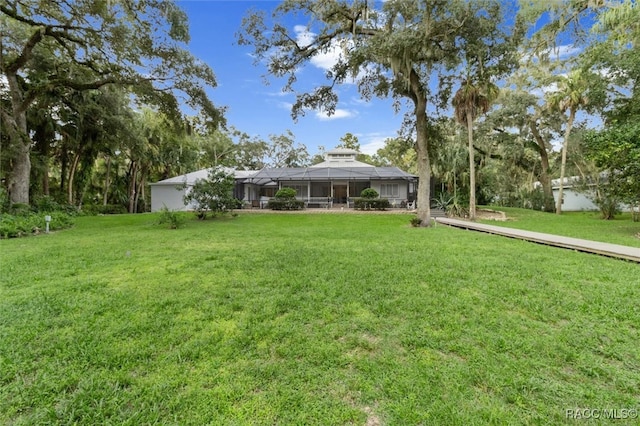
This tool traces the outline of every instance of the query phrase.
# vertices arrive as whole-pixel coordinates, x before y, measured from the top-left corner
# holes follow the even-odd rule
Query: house
[[[184,197],[198,179],[207,179],[210,169],[203,169],[193,172],[149,184],[151,189],[151,212],[158,211],[165,207],[171,210],[178,211],[194,210],[192,206],[185,204]],[[255,171],[245,171],[226,168],[227,172],[234,175],[236,182],[234,190],[234,197],[241,199],[245,198],[242,182],[248,177],[257,172]]]
[[[563,190],[562,211],[597,211],[598,207],[592,202],[593,194],[591,188],[584,188],[585,184],[581,184],[581,178],[577,176],[568,177],[563,180]],[[557,202],[559,194],[560,179],[553,179],[551,182],[554,199]]]
[[[593,202],[595,196],[596,182],[585,183],[582,177],[578,176],[565,177],[563,181],[563,190],[562,211],[598,211],[599,207]],[[551,182],[554,200],[557,201],[559,194],[560,179],[553,179]],[[607,172],[601,172],[597,178],[601,184],[607,182]],[[631,206],[621,203],[619,207],[621,211],[631,211]],[[541,186],[538,181],[533,186],[537,188]]]
[[[309,167],[291,168],[267,168],[257,171],[233,171],[236,180],[235,197],[244,201],[246,206],[264,208],[269,200],[280,188],[287,187],[295,189],[297,198],[305,202],[306,206],[310,208],[353,207],[353,197],[359,197],[363,189],[374,188],[382,198],[387,198],[393,207],[402,207],[416,199],[417,177],[395,167],[378,167],[356,160],[357,150],[338,148],[327,152],[323,162]],[[151,184],[151,197],[152,211],[157,211],[166,205],[170,210],[188,210],[182,199],[187,190],[197,179],[206,178],[208,171],[206,169]]]

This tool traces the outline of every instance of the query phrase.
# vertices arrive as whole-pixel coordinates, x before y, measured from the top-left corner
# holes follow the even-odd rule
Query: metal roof
[[[360,166],[352,167],[337,167],[332,167],[283,168],[267,168],[259,171],[254,175],[246,179],[245,181],[261,185],[269,181],[318,181],[341,180],[360,180],[364,181],[373,180],[416,180],[416,176],[403,171],[396,167],[376,167],[372,166],[364,167]]]
[[[321,164],[309,167],[295,168],[266,168],[258,171],[252,170],[248,171],[225,168],[225,171],[233,175],[238,180],[259,185],[274,185],[280,181],[332,181],[341,180],[358,181],[381,180],[416,180],[417,176],[407,173],[396,167],[376,167],[359,162],[350,166],[333,164],[325,166]],[[184,184],[193,185],[197,179],[207,179],[210,169],[203,169],[197,171],[167,179],[154,183],[150,183],[151,186],[174,185]]]
[[[179,185],[183,184],[192,185],[199,179],[207,179],[209,174],[212,169],[202,169],[197,171],[174,177],[149,184],[150,186],[175,185]],[[247,170],[235,170],[231,168],[223,168],[224,171],[229,174],[233,174],[235,179],[246,179],[258,172],[254,170],[245,171]]]

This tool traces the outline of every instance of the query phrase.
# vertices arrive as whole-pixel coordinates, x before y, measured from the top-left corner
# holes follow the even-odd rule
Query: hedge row
[[[354,198],[354,208],[360,210],[384,210],[390,207],[390,203],[388,199],[384,198],[368,199],[370,198]]]
[[[46,228],[45,215],[33,213],[22,213],[19,215],[13,215],[4,213],[0,215],[0,238],[13,238],[37,234],[45,232]],[[51,216],[51,221],[49,225],[49,230],[57,230],[71,227],[74,223],[74,217],[64,212],[51,212],[46,215]]]
[[[277,210],[302,210],[304,207],[304,201],[295,199],[275,199],[273,200],[269,200],[267,207],[268,209]]]

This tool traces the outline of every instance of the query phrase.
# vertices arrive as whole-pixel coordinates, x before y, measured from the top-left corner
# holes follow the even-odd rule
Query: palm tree
[[[565,175],[566,161],[569,139],[572,129],[577,111],[580,107],[585,106],[589,103],[586,93],[588,86],[587,79],[580,69],[575,69],[566,76],[561,76],[558,86],[558,90],[550,94],[548,106],[564,114],[568,111],[569,115],[566,123],[561,158],[561,164],[560,179],[558,197],[556,201],[556,214],[561,214],[562,210],[563,188]]]
[[[469,172],[470,186],[469,209],[469,218],[475,221],[476,213],[475,174],[475,161],[473,142],[473,123],[478,116],[487,112],[497,97],[499,90],[497,86],[490,82],[474,85],[470,79],[466,79],[462,84],[460,88],[454,96],[452,103],[455,109],[455,118],[457,122],[467,126],[469,158]]]

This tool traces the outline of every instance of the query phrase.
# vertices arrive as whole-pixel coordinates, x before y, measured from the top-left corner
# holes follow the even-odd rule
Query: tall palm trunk
[[[561,159],[561,163],[560,180],[559,186],[558,197],[556,201],[556,214],[562,214],[562,208],[563,194],[565,173],[567,153],[570,135],[575,117],[576,112],[576,108],[571,108],[565,131],[564,139],[563,143]]]
[[[467,111],[466,116],[468,136],[469,164],[470,175],[469,178],[470,182],[469,217],[470,220],[476,220],[476,193],[475,189],[476,185],[475,176],[475,159],[473,143],[473,117],[470,107]]]

